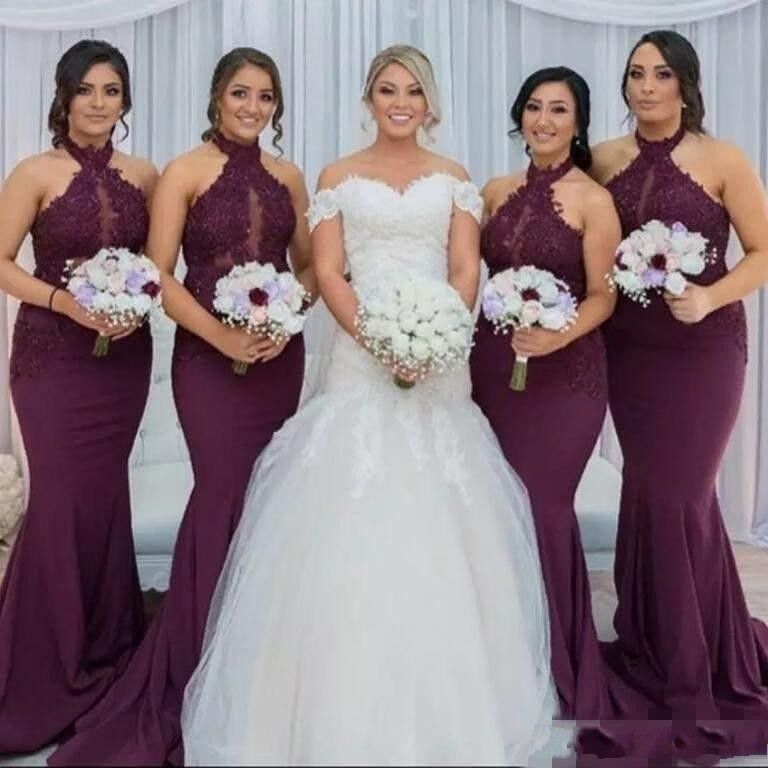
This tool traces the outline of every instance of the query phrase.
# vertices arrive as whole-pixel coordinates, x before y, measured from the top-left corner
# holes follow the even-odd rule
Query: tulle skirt
[[[242,519],[214,598],[201,663],[186,691],[182,722],[187,765],[307,764],[521,764],[547,740],[557,703],[550,676],[547,607],[526,490],[507,464],[483,415],[470,399],[468,370],[427,380],[404,392],[394,385],[388,372],[344,335],[338,335],[325,388],[279,431],[255,467]]]

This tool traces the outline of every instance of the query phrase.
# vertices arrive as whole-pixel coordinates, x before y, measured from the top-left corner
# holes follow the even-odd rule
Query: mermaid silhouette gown
[[[279,356],[270,362],[252,364],[244,377],[232,373],[232,362],[195,335],[178,327],[173,362],[173,386],[176,405],[190,453],[194,477],[194,486],[177,540],[168,592],[160,611],[127,671],[98,706],[78,722],[76,735],[51,758],[50,765],[183,764],[180,721],[183,691],[199,659],[210,601],[242,511],[244,497],[254,463],[274,433],[297,408],[303,378],[304,352],[302,337],[294,337]],[[236,265],[255,260],[272,263],[280,270],[288,269],[286,251],[296,224],[289,191],[262,166],[259,145],[243,146],[216,135],[213,142],[228,156],[223,171],[210,188],[201,195],[189,211],[183,238],[183,250],[188,269],[184,284],[204,307],[211,311],[216,281]]]
[[[619,601],[614,623],[619,638],[604,649],[611,671],[648,701],[645,713],[628,704],[625,715],[678,722],[673,735],[681,758],[709,753],[721,756],[765,753],[768,736],[768,629],[749,615],[715,490],[716,475],[739,410],[745,374],[746,322],[741,301],[725,306],[694,325],[677,322],[661,297],[654,296],[648,308],[621,297],[615,315],[606,325],[610,403],[624,457],[623,484],[614,577]],[[607,184],[615,199],[625,236],[651,219],[681,223],[707,237],[718,258],[694,282],[705,286],[721,278],[727,271],[725,258],[730,222],[727,211],[675,163],[672,153],[685,134],[682,129],[670,139],[650,143],[638,135],[639,156]]]
[[[495,334],[491,323],[480,315],[471,362],[473,396],[493,427],[506,457],[528,489],[549,603],[553,676],[559,692],[561,717],[591,719],[607,714],[607,690],[595,627],[592,618],[590,589],[574,504],[576,490],[605,418],[607,402],[607,380],[604,344],[599,330],[594,330],[559,351],[529,360],[526,391],[513,391],[508,387],[514,356],[509,335]],[[499,207],[482,230],[481,250],[491,276],[510,267],[530,265],[548,270],[567,283],[578,302],[584,298],[586,290],[582,236],[563,219],[553,199],[552,186],[574,166],[569,160],[554,168],[540,169],[530,164],[524,184]]]
[[[14,331],[11,361],[11,390],[29,463],[30,488],[26,514],[0,592],[0,753],[33,751],[65,734],[74,721],[98,701],[125,666],[143,634],[143,611],[132,538],[128,472],[128,459],[147,399],[151,365],[151,336],[146,325],[121,341],[113,342],[106,358],[92,355],[95,333],[50,310],[22,303]],[[102,148],[82,148],[66,138],[63,147],[81,166],[64,193],[37,216],[32,228],[36,276],[54,286],[61,285],[68,259],[77,262],[93,257],[101,247],[124,247],[139,253],[147,237],[148,217],[144,194],[109,164],[113,153],[111,142]]]

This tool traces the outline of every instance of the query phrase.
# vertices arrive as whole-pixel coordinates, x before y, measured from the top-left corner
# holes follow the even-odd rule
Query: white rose
[[[410,348],[411,352],[416,359],[423,362],[430,357],[430,346],[425,340],[417,338],[410,341]]]
[[[542,310],[539,320],[540,325],[545,329],[557,331],[562,330],[566,324],[563,313],[558,309],[546,308]]]
[[[554,281],[548,280],[541,282],[538,289],[541,300],[545,303],[551,303],[557,301],[560,289]]]
[[[219,312],[223,314],[228,314],[234,309],[234,301],[231,295],[218,296],[214,301],[214,308]]]
[[[542,307],[538,301],[531,300],[524,302],[520,314],[520,321],[523,326],[529,326],[536,323],[542,311]]]
[[[522,310],[523,302],[521,295],[516,291],[504,297],[504,314],[516,315]]]
[[[281,301],[270,302],[267,308],[267,315],[269,319],[281,324],[285,322],[292,314],[289,308]]]
[[[522,266],[517,272],[515,282],[517,289],[521,292],[534,286],[537,281],[537,277],[535,271],[529,266]]]
[[[402,283],[399,287],[399,304],[402,309],[413,309],[416,304],[416,293],[415,288],[412,282],[408,281]]]
[[[374,316],[384,316],[385,307],[382,301],[378,299],[373,299],[365,304],[365,310],[369,315]]]
[[[411,308],[402,312],[399,317],[399,325],[402,330],[408,333],[410,333],[414,331],[418,323],[418,319],[415,313]]]
[[[633,272],[627,271],[620,271],[614,275],[614,281],[619,287],[630,293],[634,293],[644,289],[644,284],[642,278]]]
[[[399,357],[404,357],[408,355],[410,351],[410,339],[407,334],[399,333],[391,337],[391,343],[394,354]]]
[[[105,291],[108,287],[108,277],[106,271],[99,265],[91,263],[86,263],[85,269],[89,282],[99,291]]]
[[[682,295],[687,285],[687,282],[684,276],[679,272],[674,272],[666,276],[665,285],[666,290],[676,296]]]
[[[92,304],[92,309],[94,312],[105,313],[109,313],[112,311],[113,303],[113,297],[105,291],[101,291],[95,295]]]
[[[113,295],[117,295],[121,293],[125,290],[125,276],[120,271],[116,271],[108,275],[107,282],[108,289]]]
[[[367,333],[372,339],[377,340],[384,338],[385,321],[377,318],[371,318],[367,324]]]
[[[120,313],[126,313],[134,311],[134,304],[133,297],[123,293],[114,296],[114,308]]]
[[[440,336],[435,336],[431,341],[431,347],[433,354],[442,357],[448,350],[448,343],[446,339]]]
[[[657,245],[651,237],[642,237],[637,250],[640,256],[647,259],[653,257],[659,249]]]
[[[434,332],[432,326],[430,322],[419,322],[414,330],[414,335],[418,338],[429,340],[434,336]]]
[[[295,335],[303,330],[305,319],[305,315],[293,315],[286,319],[283,325],[286,332],[291,335]]]
[[[703,271],[706,265],[705,260],[700,255],[688,253],[682,256],[680,260],[680,270],[684,273],[690,275],[700,275]]]
[[[459,313],[455,312],[439,312],[432,321],[432,327],[437,333],[444,334],[455,327],[456,319],[460,319]]]
[[[453,330],[448,332],[445,338],[452,349],[461,350],[467,346],[467,338],[466,334],[459,330]]]
[[[133,304],[135,312],[142,317],[151,311],[153,304],[152,298],[148,295],[143,293],[133,297]]]
[[[640,257],[632,251],[623,252],[619,260],[622,265],[630,269],[634,269],[641,261]]]

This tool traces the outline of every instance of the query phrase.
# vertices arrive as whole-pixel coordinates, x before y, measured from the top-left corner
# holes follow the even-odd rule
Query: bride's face
[[[406,68],[395,62],[385,67],[379,74],[372,87],[369,107],[380,132],[393,139],[404,139],[413,137],[426,120],[428,113],[427,99],[419,82]]]

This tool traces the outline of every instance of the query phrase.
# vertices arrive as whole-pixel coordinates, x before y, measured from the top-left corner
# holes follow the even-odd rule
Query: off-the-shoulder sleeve
[[[479,225],[482,220],[484,205],[483,200],[475,184],[469,181],[457,181],[454,186],[453,195],[453,200],[456,207],[472,215],[477,221]]]
[[[331,219],[339,214],[340,210],[339,206],[337,193],[335,189],[326,188],[317,191],[313,198],[306,214],[308,221],[310,233],[323,221]]]

